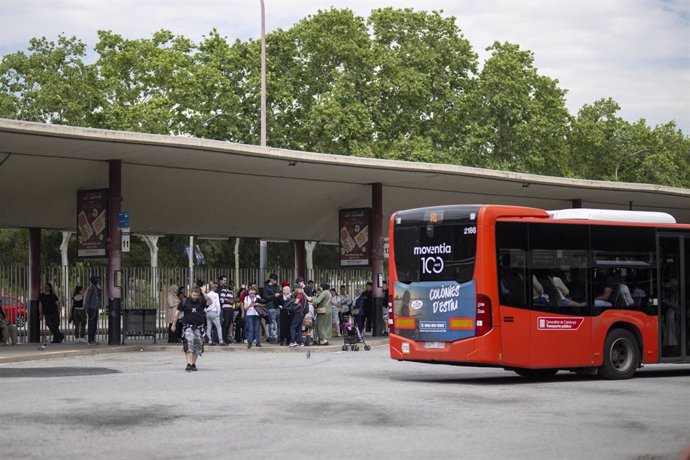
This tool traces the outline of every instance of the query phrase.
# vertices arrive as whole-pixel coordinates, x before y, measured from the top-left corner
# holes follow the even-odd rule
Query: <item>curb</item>
[[[173,351],[178,352],[182,350],[181,344],[129,344],[127,345],[110,345],[80,349],[73,349],[53,351],[38,351],[16,356],[1,356],[4,350],[0,349],[0,365],[15,363],[76,357],[131,352]],[[235,344],[228,346],[204,346],[204,353],[233,353],[237,352],[254,353],[303,353],[308,350],[312,353],[330,353],[342,351],[342,344],[322,346],[314,345],[306,347],[292,348],[284,346],[264,346],[260,348],[253,347],[249,350],[245,344]],[[387,347],[389,343],[386,339],[385,343],[368,343],[371,349]],[[360,351],[365,352],[362,345]],[[29,345],[19,345],[23,348]]]

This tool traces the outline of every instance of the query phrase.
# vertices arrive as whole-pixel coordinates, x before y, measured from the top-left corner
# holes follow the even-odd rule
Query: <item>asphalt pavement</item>
[[[562,372],[545,381],[529,381],[501,369],[403,363],[391,360],[384,340],[378,341],[371,351],[341,351],[337,345],[299,349],[228,347],[214,348],[198,360],[199,372],[185,372],[183,354],[178,346],[135,344],[112,354],[106,346],[86,348],[81,356],[45,358],[50,351],[35,351],[40,360],[0,363],[0,458],[181,459],[185,458],[334,459],[473,459],[477,458],[582,459],[678,459],[690,444],[690,366],[657,365],[644,368],[631,380],[609,381]],[[0,358],[6,355],[5,347],[0,347]]]

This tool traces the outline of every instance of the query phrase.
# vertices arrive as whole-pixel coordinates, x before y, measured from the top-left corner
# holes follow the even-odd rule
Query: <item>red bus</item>
[[[390,221],[390,291],[389,296],[390,356],[395,360],[460,365],[501,367],[527,377],[545,377],[564,369],[580,373],[598,372],[603,378],[616,379],[631,378],[637,369],[647,363],[690,363],[690,225],[677,224],[671,216],[663,213],[582,209],[553,211],[524,207],[489,205],[449,205],[394,212]]]

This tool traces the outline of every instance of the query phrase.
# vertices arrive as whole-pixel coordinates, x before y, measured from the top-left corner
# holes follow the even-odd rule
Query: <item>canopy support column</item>
[[[121,194],[121,160],[109,160],[109,225],[108,264],[108,344],[113,345],[121,344],[121,285],[122,281],[121,250],[121,233],[118,225],[122,199]]]
[[[39,306],[38,306],[41,289],[41,260],[40,256],[41,246],[41,228],[30,228],[29,231],[29,322],[29,343],[40,343],[40,327]]]
[[[371,186],[372,196],[371,200],[372,204],[371,220],[371,249],[373,280],[374,289],[372,306],[373,310],[372,315],[372,330],[373,336],[379,336],[383,335],[383,313],[382,309],[384,304],[382,285],[384,280],[383,265],[383,239],[382,228],[383,206],[382,183],[373,183]]]

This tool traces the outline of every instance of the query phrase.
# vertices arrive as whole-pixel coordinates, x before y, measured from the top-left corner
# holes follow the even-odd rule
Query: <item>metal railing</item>
[[[167,323],[165,315],[165,304],[170,286],[184,287],[189,293],[190,268],[172,267],[122,267],[122,309],[157,309],[156,319],[157,339],[167,338]],[[102,288],[102,302],[98,323],[97,341],[104,343],[107,339],[108,318],[107,311],[107,267],[100,265],[80,265],[67,267],[57,266],[43,267],[41,274],[41,291],[47,282],[51,283],[59,300],[60,313],[60,329],[65,335],[65,342],[75,342],[74,326],[68,322],[74,290],[78,286],[88,287],[90,276],[95,275],[100,278]],[[19,342],[28,342],[29,287],[29,268],[24,265],[0,265],[0,299],[6,312],[11,308],[17,311],[8,315],[17,324]],[[230,268],[208,267],[194,267],[191,278],[206,283],[217,280],[223,275],[236,282],[237,289],[255,280],[260,287],[271,273],[276,273],[280,281],[295,282],[296,270],[276,267],[266,270],[245,268],[237,270]],[[345,285],[349,294],[354,297],[355,290],[364,290],[367,281],[371,281],[372,273],[371,268],[346,268],[342,269],[321,269],[309,270],[305,278],[313,280],[318,284],[324,282],[336,289],[341,285]],[[42,320],[40,328],[42,341],[50,341],[52,336]]]

